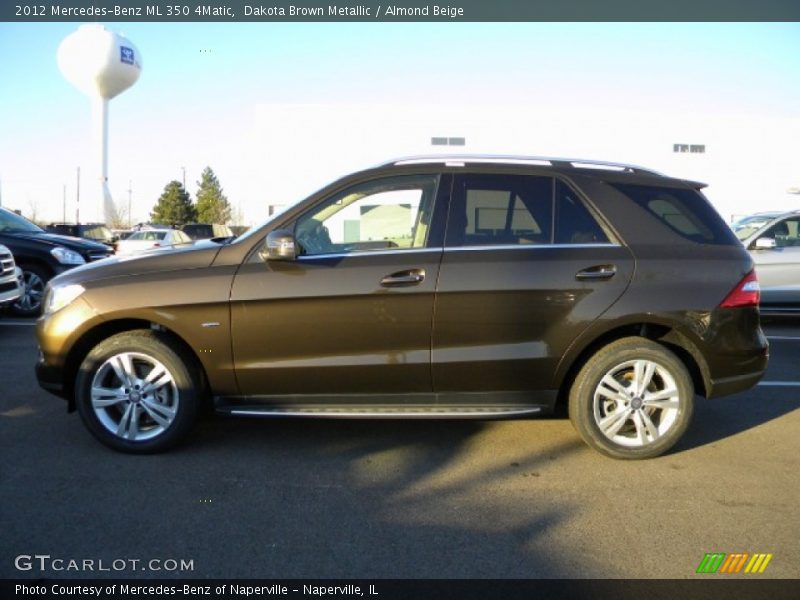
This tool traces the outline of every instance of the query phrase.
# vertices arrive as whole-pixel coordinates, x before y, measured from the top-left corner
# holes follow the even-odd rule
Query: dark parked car
[[[232,231],[227,225],[215,224],[207,224],[194,223],[185,225],[180,229],[189,236],[193,240],[197,240],[217,238],[225,238],[234,236]]]
[[[400,160],[341,179],[263,225],[227,244],[210,242],[77,269],[52,280],[37,331],[41,354],[36,371],[42,387],[66,398],[95,437],[114,449],[138,453],[161,451],[185,437],[201,404],[209,398],[221,414],[279,417],[490,418],[543,415],[564,402],[580,436],[598,451],[617,458],[646,458],[662,454],[680,439],[691,421],[696,393],[709,398],[747,390],[764,375],[769,347],[759,325],[759,291],[750,256],[701,193],[702,185],[626,165],[517,157],[425,157]]]
[[[47,232],[74,237],[82,238],[102,243],[113,248],[120,237],[116,235],[103,223],[84,223],[80,224],[58,223],[53,223],[44,228]]]
[[[743,218],[735,223],[732,227],[753,258],[762,289],[761,298],[761,310],[763,314],[782,315],[800,315],[800,210],[780,213],[762,213]]]
[[[8,247],[14,255],[17,264],[23,271],[24,290],[22,296],[12,307],[13,312],[21,316],[35,316],[39,314],[46,283],[54,276],[74,267],[109,256],[112,250],[106,245],[82,239],[48,233],[23,217],[4,208],[0,208],[0,243]]]

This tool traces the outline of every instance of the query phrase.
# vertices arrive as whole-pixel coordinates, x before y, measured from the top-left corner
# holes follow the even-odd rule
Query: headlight
[[[59,246],[55,246],[50,252],[61,264],[72,265],[80,265],[85,264],[84,258],[79,254],[66,248]]]
[[[45,297],[43,310],[44,314],[51,314],[65,307],[71,303],[81,295],[85,291],[84,287],[78,284],[72,284],[72,285],[48,287]]]

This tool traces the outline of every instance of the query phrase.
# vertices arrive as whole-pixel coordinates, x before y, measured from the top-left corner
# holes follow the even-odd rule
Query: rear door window
[[[475,174],[456,177],[447,230],[447,246],[507,246],[566,244],[609,243],[609,238],[575,192],[562,182],[546,176],[500,174],[482,175]]]
[[[596,220],[574,191],[562,181],[556,181],[555,187],[554,220],[555,224],[554,231],[554,243],[559,244],[586,244],[609,243],[609,238]]]

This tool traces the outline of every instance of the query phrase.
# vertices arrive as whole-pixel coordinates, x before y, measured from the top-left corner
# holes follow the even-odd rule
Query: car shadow
[[[700,398],[696,399],[693,421],[686,434],[671,453],[684,451],[711,444],[758,427],[792,412],[800,408],[800,395],[786,393],[786,388],[778,387],[760,387],[750,391],[722,398],[707,400]]]

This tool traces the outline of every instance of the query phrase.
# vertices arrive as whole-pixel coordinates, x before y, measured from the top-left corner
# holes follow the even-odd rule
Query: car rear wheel
[[[165,450],[175,445],[185,436],[195,420],[200,393],[194,382],[200,381],[192,362],[176,344],[166,336],[150,331],[142,330],[122,333],[107,339],[93,349],[80,367],[75,390],[77,407],[83,421],[91,433],[101,442],[114,449],[131,453],[152,453]]]
[[[572,423],[585,442],[602,453],[615,458],[640,459],[658,456],[670,449],[683,435],[691,421],[694,403],[694,390],[691,378],[686,367],[677,356],[665,347],[644,338],[625,338],[605,346],[587,361],[576,378],[569,396],[569,412]]]
[[[34,317],[39,315],[41,311],[45,287],[50,275],[43,269],[34,265],[19,265],[22,271],[22,277],[23,289],[22,294],[18,300],[12,305],[12,312],[18,316],[25,317]]]

